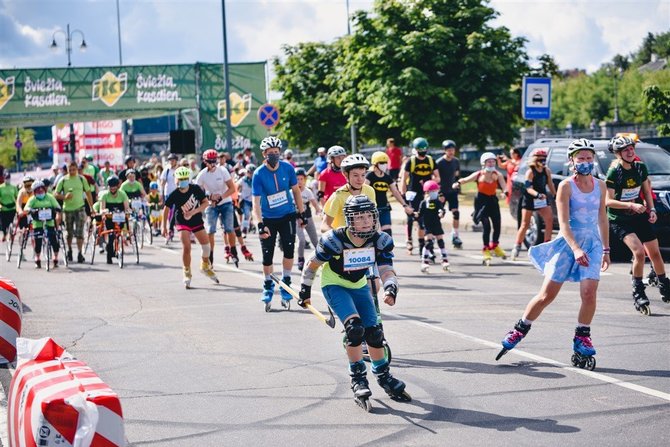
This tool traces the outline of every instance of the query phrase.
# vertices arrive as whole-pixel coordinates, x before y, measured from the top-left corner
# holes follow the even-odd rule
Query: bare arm
[[[551,172],[550,168],[545,168],[545,171],[547,175],[547,184],[550,191],[553,197],[556,197],[556,189],[552,179]]]
[[[398,189],[395,183],[391,183],[389,186],[392,194],[395,199],[402,205],[405,210],[406,213],[409,214],[413,213],[413,209],[404,199],[402,195]]]
[[[609,221],[607,216],[606,207],[607,197],[609,189],[606,189],[606,186],[604,182],[600,180],[595,180],[600,182],[601,196],[599,215],[599,230],[603,247],[609,247]],[[605,252],[602,259],[601,270],[604,271],[610,266],[610,260],[609,253]]]
[[[474,181],[477,179],[480,173],[479,171],[476,171],[464,178],[459,179],[457,182],[455,182],[453,186],[456,187],[460,185]]]
[[[261,204],[261,197],[259,196],[253,196],[253,205],[252,209],[254,218],[257,224],[262,223]]]
[[[406,194],[409,175],[409,171],[403,170],[401,178],[400,192],[404,195]]]
[[[296,184],[291,187],[296,204],[297,211],[302,214],[305,210],[305,209],[300,189],[298,185]]]
[[[439,184],[440,182],[440,178],[439,171],[438,169],[434,169],[433,174],[433,180]]]

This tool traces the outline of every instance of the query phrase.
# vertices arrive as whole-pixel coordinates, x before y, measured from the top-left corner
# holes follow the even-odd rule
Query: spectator
[[[402,164],[402,157],[403,159],[402,149],[396,146],[394,138],[388,138],[386,144],[387,147],[386,152],[389,158],[389,174],[393,180],[397,180],[399,176],[400,169]]]
[[[317,182],[319,176],[328,166],[328,161],[326,155],[326,147],[319,147],[317,150],[317,156],[314,160],[313,164],[307,172],[307,176],[313,175]]]

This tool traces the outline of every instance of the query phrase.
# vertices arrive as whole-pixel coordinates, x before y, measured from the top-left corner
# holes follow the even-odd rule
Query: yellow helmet
[[[374,165],[382,163],[387,163],[389,162],[389,158],[387,154],[386,153],[381,151],[376,151],[378,152],[374,152],[371,158],[372,164]]]

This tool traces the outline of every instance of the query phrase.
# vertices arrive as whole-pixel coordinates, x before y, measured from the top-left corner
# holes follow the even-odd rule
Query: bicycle
[[[111,219],[113,226],[111,229],[106,229],[102,222],[99,226],[95,244],[97,246],[99,242],[103,241],[112,234],[114,238],[113,245],[113,252],[120,269],[124,267],[124,257],[125,253],[126,237],[131,235],[128,229],[128,216],[125,211],[101,212],[103,220]],[[93,250],[91,257],[91,264],[93,264],[95,259],[95,250]],[[139,253],[136,247],[137,258],[137,263],[139,263]],[[135,237],[135,248],[137,245],[137,241]]]
[[[14,218],[6,229],[4,234],[5,240],[5,253],[6,261],[10,263],[14,244],[18,229],[18,217],[16,214]]]
[[[25,251],[29,239],[31,240],[33,248],[36,246],[36,238],[41,239],[42,250],[45,254],[46,258],[46,271],[49,272],[52,267],[51,262],[54,251],[49,238],[49,231],[56,231],[56,227],[49,228],[45,223],[53,219],[53,209],[49,208],[42,208],[40,209],[32,210],[29,215],[29,222],[28,227],[23,230],[22,237],[20,243],[20,249],[17,262],[17,268],[21,269],[21,265],[25,257]],[[37,236],[35,233],[36,230],[32,224],[36,217],[42,224],[41,232]],[[38,254],[34,251],[35,257]]]

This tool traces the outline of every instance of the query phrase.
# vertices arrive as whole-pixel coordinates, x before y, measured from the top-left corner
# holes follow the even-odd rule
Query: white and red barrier
[[[0,277],[0,364],[11,363],[16,359],[16,339],[20,336],[22,317],[22,306],[18,290],[13,282],[6,278]]]
[[[50,338],[35,340],[19,338],[17,342],[17,367],[11,382],[8,398],[8,426],[10,447],[120,447],[125,445],[122,410],[118,396],[84,363],[75,359],[65,350]]]

